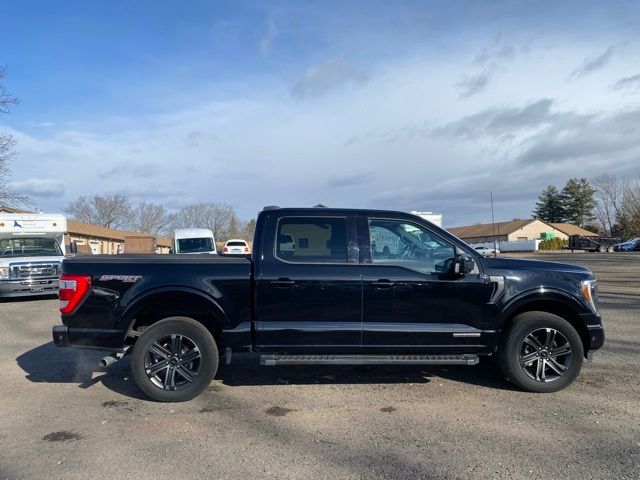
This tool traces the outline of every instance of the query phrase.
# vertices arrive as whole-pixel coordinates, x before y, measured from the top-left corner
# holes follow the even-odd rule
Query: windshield
[[[229,241],[225,244],[228,246],[239,246],[243,247],[247,245],[246,244],[244,241]]]
[[[181,239],[177,239],[177,253],[197,253],[210,252],[214,251],[213,242],[213,238],[185,238]]]
[[[8,239],[0,239],[0,257],[18,257],[41,256],[63,256],[62,252],[56,240],[52,238],[12,238]]]

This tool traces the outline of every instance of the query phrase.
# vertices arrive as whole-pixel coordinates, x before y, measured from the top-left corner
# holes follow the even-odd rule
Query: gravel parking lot
[[[640,254],[546,254],[546,260],[574,262],[593,268],[599,279],[601,309],[606,323],[606,345],[584,369],[576,384],[558,394],[530,394],[513,389],[499,374],[490,359],[475,367],[260,367],[255,356],[235,355],[233,365],[223,368],[206,393],[185,404],[159,404],[142,398],[129,376],[127,358],[103,371],[96,367],[100,352],[57,349],[50,342],[50,327],[58,321],[57,299],[0,302],[0,478],[342,478],[585,478],[640,479],[640,473]]]

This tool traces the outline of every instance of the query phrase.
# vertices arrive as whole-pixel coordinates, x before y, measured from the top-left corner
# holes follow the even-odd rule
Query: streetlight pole
[[[494,258],[498,257],[497,256],[496,231],[495,228],[494,205],[493,200],[493,193],[494,192],[490,191],[491,204],[492,224],[493,229],[494,251]]]

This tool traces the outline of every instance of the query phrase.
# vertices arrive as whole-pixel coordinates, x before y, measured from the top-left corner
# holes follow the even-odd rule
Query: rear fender
[[[214,298],[206,293],[194,288],[183,286],[169,286],[158,288],[145,292],[134,299],[131,302],[125,309],[122,315],[123,320],[122,324],[127,327],[125,336],[130,334],[137,319],[137,314],[147,307],[165,301],[168,294],[181,294],[189,296],[195,296],[204,301],[207,307],[207,311],[201,313],[210,314],[211,320],[211,325],[204,325],[212,331],[221,331],[228,323],[228,318],[221,306]]]

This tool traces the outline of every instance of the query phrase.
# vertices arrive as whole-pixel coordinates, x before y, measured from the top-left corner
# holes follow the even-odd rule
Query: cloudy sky
[[[499,2],[344,2],[176,2],[171,1],[43,2],[9,2],[3,6],[0,61],[7,69],[6,87],[23,101],[11,115],[0,116],[0,129],[16,136],[18,154],[12,163],[14,188],[31,195],[42,209],[54,212],[79,195],[116,192],[175,208],[197,201],[223,201],[234,205],[243,218],[251,218],[263,205],[310,206],[319,202],[332,206],[441,211],[446,226],[490,221],[489,191],[494,191],[496,218],[502,220],[529,216],[540,190],[551,183],[561,186],[572,176],[594,177],[602,173],[640,177],[640,4],[636,2],[548,2],[511,0]]]

